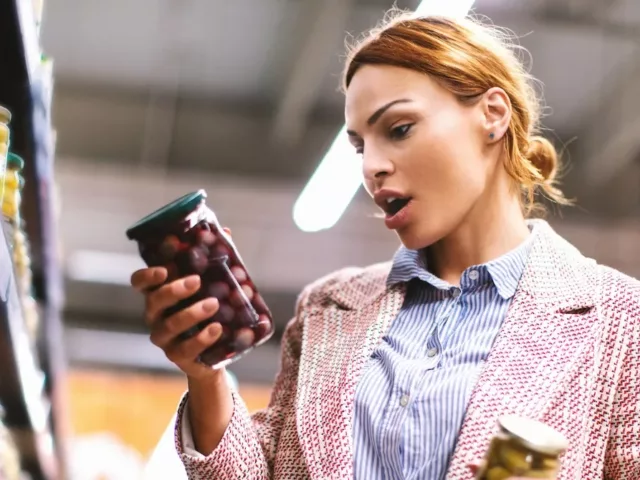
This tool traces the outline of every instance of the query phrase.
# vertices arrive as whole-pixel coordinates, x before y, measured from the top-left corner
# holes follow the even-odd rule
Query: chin
[[[423,231],[418,233],[414,229],[406,228],[396,232],[400,240],[405,247],[410,250],[420,250],[428,247],[436,243],[439,239],[435,232]]]
[[[403,228],[396,230],[397,235],[402,243],[407,249],[414,250],[419,250],[427,248],[435,244],[445,238],[453,231],[455,223],[453,217],[448,218],[435,214],[429,214],[419,219],[415,219]]]

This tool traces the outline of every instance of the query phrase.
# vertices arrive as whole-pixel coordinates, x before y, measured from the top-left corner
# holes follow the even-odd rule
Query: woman
[[[361,156],[365,187],[384,213],[386,227],[396,231],[403,245],[390,263],[336,272],[304,289],[282,341],[282,363],[268,408],[250,417],[240,396],[227,387],[223,371],[213,371],[196,362],[199,353],[218,339],[221,326],[214,324],[192,339],[179,342],[175,336],[213,314],[219,304],[210,298],[162,321],[162,311],[198,290],[198,277],[173,282],[154,290],[167,276],[162,267],[135,272],[131,284],[147,296],[146,313],[152,340],[187,375],[189,391],[180,406],[175,442],[191,479],[373,479],[377,478],[472,479],[470,465],[482,460],[499,415],[514,413],[543,421],[564,433],[570,441],[559,479],[640,479],[640,283],[584,257],[541,220],[526,221],[538,192],[559,203],[568,203],[556,186],[557,157],[552,144],[536,135],[539,107],[531,82],[512,50],[487,28],[473,22],[401,16],[371,34],[349,56],[344,79],[348,136]]]

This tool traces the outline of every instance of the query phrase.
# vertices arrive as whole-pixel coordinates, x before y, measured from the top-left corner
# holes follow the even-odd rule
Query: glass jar
[[[510,415],[499,418],[499,432],[493,437],[483,465],[477,475],[477,480],[504,480],[514,477],[520,477],[555,480],[560,466],[559,457],[568,448],[568,441],[564,436],[544,423],[514,415]]]
[[[216,297],[221,305],[217,313],[197,326],[181,334],[181,338],[188,338],[196,334],[209,324],[216,322],[222,324],[223,334],[219,340],[200,355],[201,362],[214,368],[220,368],[231,363],[269,339],[274,331],[272,315],[252,280],[233,242],[220,225],[215,214],[205,203],[206,191],[200,190],[182,197],[147,216],[128,229],[126,233],[129,239],[137,242],[141,257],[148,266],[165,266],[169,273],[168,282],[197,273],[201,279],[201,289],[193,296],[180,302],[176,306],[165,311],[165,318],[205,298]]]

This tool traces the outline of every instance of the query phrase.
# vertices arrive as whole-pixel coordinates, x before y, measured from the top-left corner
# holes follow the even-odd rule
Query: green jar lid
[[[162,207],[154,212],[146,216],[127,229],[126,234],[130,240],[136,240],[141,237],[146,233],[165,229],[167,225],[180,220],[196,209],[207,197],[205,190],[202,189],[185,195]]]
[[[0,123],[4,123],[8,125],[11,120],[12,116],[10,111],[6,108],[2,106],[0,106]]]
[[[7,168],[12,169],[17,171],[21,171],[24,167],[24,160],[18,155],[12,152],[9,152],[7,156]]]

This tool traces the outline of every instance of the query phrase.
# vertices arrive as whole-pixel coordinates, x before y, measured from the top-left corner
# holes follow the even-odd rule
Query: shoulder
[[[330,273],[307,285],[303,290],[299,298],[299,305],[302,307],[314,304],[321,305],[332,301],[347,307],[355,307],[360,302],[366,301],[368,297],[374,297],[384,292],[387,278],[391,268],[391,261],[373,264],[365,267],[347,267]]]
[[[622,314],[626,315],[640,324],[640,281],[619,271],[604,265],[597,265],[599,277],[600,302],[608,313],[615,316]]]

